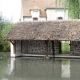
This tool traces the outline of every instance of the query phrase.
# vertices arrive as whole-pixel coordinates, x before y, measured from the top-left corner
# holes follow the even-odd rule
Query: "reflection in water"
[[[0,61],[0,80],[79,80],[80,78],[80,74],[79,76],[80,72],[80,67],[79,69],[80,64],[80,60],[56,60],[58,59],[52,60],[54,59],[49,60],[39,59],[19,58],[11,58],[7,57],[7,58]]]
[[[10,61],[10,65],[9,72],[9,76],[11,74],[15,67],[15,58],[11,58]]]
[[[62,64],[61,68],[62,74],[60,75],[64,78],[70,78],[70,60],[62,60]]]

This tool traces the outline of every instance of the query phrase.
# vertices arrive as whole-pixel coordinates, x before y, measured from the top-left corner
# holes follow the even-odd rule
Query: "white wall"
[[[32,21],[32,18],[30,17],[27,17],[23,18],[23,21]]]
[[[23,18],[23,21],[33,21],[33,18],[32,17],[28,18],[30,17],[27,17]],[[46,21],[46,17],[40,17],[39,16],[38,21]]]
[[[38,19],[40,15],[40,11],[38,10],[31,10],[31,14],[32,18],[37,17]]]
[[[10,51],[11,49],[10,53],[11,52],[10,56],[13,57],[15,57],[14,45],[10,42]]]
[[[63,20],[67,20],[68,18],[68,10],[64,11],[64,9],[47,9],[46,12],[47,16],[47,20],[58,20],[58,17],[63,17]]]
[[[15,44],[10,43],[11,47],[11,57],[21,56],[22,55],[21,50],[21,41],[15,41]]]
[[[40,21],[45,21],[46,19],[46,17],[40,17],[40,11],[38,10],[31,10],[31,17],[26,17],[26,15],[23,19],[23,21],[33,21],[33,17],[34,18],[36,18],[37,16],[39,22]],[[38,21],[36,20],[34,20],[34,21]]]
[[[39,21],[46,21],[46,17],[39,17]]]
[[[56,15],[56,19],[59,17],[63,17],[63,20],[68,20],[68,10],[64,11],[64,9],[58,9],[58,11],[57,9],[55,13]]]
[[[46,12],[47,16],[47,20],[55,20],[56,16],[55,18],[56,13],[55,15],[55,10],[49,9],[47,9]]]
[[[45,21],[46,19],[52,21],[50,20],[54,21],[52,20],[58,20],[58,17],[62,17],[64,21],[65,20],[68,20],[68,10],[63,11],[65,10],[63,9],[46,9],[46,12],[47,18],[45,17],[40,17],[40,11],[37,12],[39,13],[33,13],[35,12],[31,11],[31,15],[33,16],[29,17],[25,17],[24,16],[23,21],[33,21],[33,17],[37,17],[38,19],[38,21]]]

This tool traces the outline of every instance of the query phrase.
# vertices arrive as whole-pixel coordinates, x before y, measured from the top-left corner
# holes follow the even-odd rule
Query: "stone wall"
[[[74,55],[78,56],[76,55],[80,55],[80,41],[71,41],[70,44],[70,52],[71,50],[70,54]]]
[[[61,50],[60,41],[54,41],[54,50],[55,54],[60,54],[60,48]]]
[[[45,41],[21,41],[21,47],[22,51],[21,49],[22,53],[23,54],[37,54],[42,55],[46,54],[46,46]],[[59,54],[59,41],[54,41],[54,51],[55,53],[53,54]],[[48,54],[51,55],[53,55],[52,47],[52,43],[53,42],[49,41],[48,46],[48,50],[49,50]]]
[[[22,53],[25,54],[41,54],[39,55],[43,54],[46,54],[46,46],[45,41],[22,41]],[[52,45],[50,41],[48,45],[49,54],[52,54]]]
[[[20,53],[25,54],[32,54],[45,55],[47,51],[46,50],[46,45],[45,41],[30,41],[24,40],[22,41],[16,41],[15,49],[15,53],[18,54],[22,54]],[[80,55],[80,41],[71,41],[70,44],[70,54],[72,55],[76,55],[76,56]],[[54,41],[54,54],[60,54],[60,49],[61,49],[60,45],[60,41]],[[50,55],[53,55],[52,44],[52,43],[50,40],[48,43],[48,52],[49,50],[48,54]]]
[[[15,46],[16,44],[15,51],[16,49],[16,54],[20,54],[21,52],[21,41],[16,41]]]

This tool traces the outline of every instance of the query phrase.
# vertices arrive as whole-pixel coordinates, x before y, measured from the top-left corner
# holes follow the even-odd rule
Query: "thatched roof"
[[[15,26],[9,33],[5,38],[7,40],[66,40],[75,41],[73,40],[78,41],[80,41],[80,21],[78,20],[79,21],[74,20],[76,21],[59,21],[47,22],[49,21],[45,22],[22,22],[15,24]]]

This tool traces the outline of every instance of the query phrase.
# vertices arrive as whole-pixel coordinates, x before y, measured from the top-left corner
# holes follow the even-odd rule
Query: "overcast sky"
[[[4,17],[5,17],[10,20],[12,19],[13,22],[17,22],[20,18],[21,14],[21,0],[0,0],[0,11]]]

